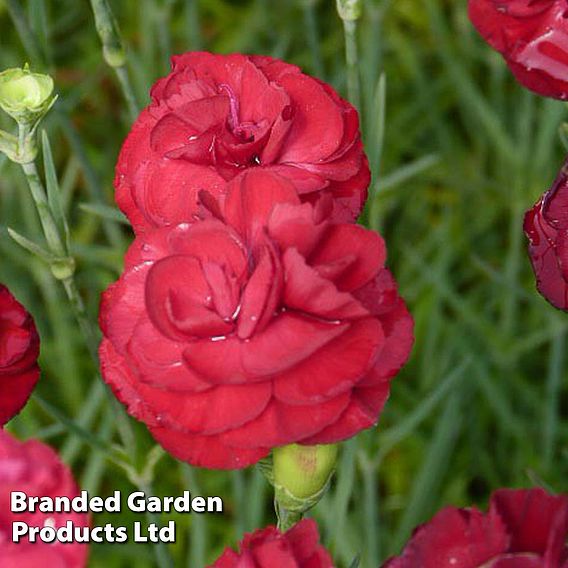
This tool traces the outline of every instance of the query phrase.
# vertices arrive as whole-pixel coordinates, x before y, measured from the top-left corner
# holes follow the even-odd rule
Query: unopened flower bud
[[[0,73],[0,107],[20,124],[31,125],[37,122],[51,107],[55,99],[53,93],[54,83],[50,76],[37,73],[32,73],[26,65],[23,69],[19,68],[8,69]]]
[[[338,451],[338,445],[328,445],[306,446],[293,444],[273,449],[272,479],[275,490],[275,496],[281,528],[287,528],[299,520],[303,514],[317,504],[327,489],[335,468]]]

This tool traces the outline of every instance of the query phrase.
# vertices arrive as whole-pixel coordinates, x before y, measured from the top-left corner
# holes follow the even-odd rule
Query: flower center
[[[239,102],[232,88],[227,84],[219,84],[219,90],[227,95],[229,99],[230,107],[230,113],[228,119],[229,128],[234,132],[240,128],[239,123]]]
[[[239,100],[231,86],[227,84],[220,84],[219,89],[222,93],[226,94],[229,99],[229,114],[227,121],[229,131],[237,138],[239,142],[245,144],[255,142],[256,137],[255,134],[259,129],[259,125],[253,122],[242,122],[240,119],[240,111]],[[248,165],[257,165],[261,162],[256,155],[250,158]]]

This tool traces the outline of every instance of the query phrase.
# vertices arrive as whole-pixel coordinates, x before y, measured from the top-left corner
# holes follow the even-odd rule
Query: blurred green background
[[[564,156],[558,130],[567,113],[565,103],[537,98],[516,84],[498,55],[480,40],[468,21],[465,0],[366,0],[357,27],[362,129],[374,177],[362,223],[383,233],[389,248],[389,264],[416,320],[416,344],[411,361],[393,383],[391,397],[378,427],[343,445],[337,475],[329,493],[314,511],[325,544],[341,568],[361,553],[361,568],[372,568],[401,548],[415,526],[446,504],[485,506],[490,492],[498,487],[541,485],[556,492],[568,490],[568,392],[566,346],[568,316],[552,308],[536,292],[522,231],[523,213],[552,182]],[[29,61],[33,69],[52,73],[60,99],[44,125],[51,140],[78,263],[77,281],[95,322],[100,292],[119,275],[123,252],[132,237],[127,226],[84,210],[85,205],[113,205],[112,173],[119,148],[129,128],[128,112],[112,69],[105,65],[88,0],[0,0],[0,70]],[[60,286],[44,264],[19,248],[6,234],[7,225],[42,243],[41,229],[20,168],[0,158],[0,278],[32,312],[41,332],[43,377],[35,397],[9,428],[23,438],[39,437],[62,452],[83,488],[99,495],[136,490],[123,471],[80,434],[76,425],[110,445],[117,439],[116,414],[105,396]],[[168,71],[170,54],[196,49],[267,54],[295,63],[347,95],[344,31],[333,0],[110,0],[128,50],[128,70],[141,106],[147,104],[150,84]],[[222,496],[227,511],[222,515],[177,515],[177,543],[169,549],[175,565],[201,568],[250,530],[274,522],[271,491],[258,471],[214,472],[191,468],[165,455],[155,467],[153,489],[157,495],[177,495],[186,487],[196,494]],[[91,545],[91,567],[157,566],[149,545]],[[153,440],[134,420],[136,465],[141,469]],[[95,523],[128,524],[142,518],[127,514],[95,517]],[[12,128],[6,117],[0,117],[0,127]]]

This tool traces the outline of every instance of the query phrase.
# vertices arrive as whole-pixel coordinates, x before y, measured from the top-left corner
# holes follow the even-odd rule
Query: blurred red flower
[[[283,534],[273,526],[246,535],[239,548],[239,553],[227,548],[222,556],[213,564],[209,568],[302,568],[333,568],[332,560],[329,554],[319,543],[319,537],[316,523],[311,519],[304,519]]]
[[[115,180],[117,202],[134,226],[135,231],[191,220],[198,207],[197,192],[204,189],[215,195],[223,191],[224,183],[248,168],[269,169],[292,181],[304,201],[313,201],[322,190],[334,197],[334,216],[341,220],[355,220],[363,205],[370,180],[368,164],[362,148],[357,111],[328,85],[302,73],[298,67],[269,57],[234,55],[217,55],[204,52],[194,52],[172,57],[172,73],[156,83],[151,92],[153,101],[139,116],[121,150]]]
[[[529,241],[529,254],[536,277],[538,290],[549,302],[559,309],[568,310],[568,158],[550,190],[543,195],[533,208],[525,214],[524,229]]]
[[[39,338],[32,318],[22,305],[17,301],[6,287],[0,284],[0,427],[7,422],[23,408],[39,378],[40,371],[37,362],[39,350]]]
[[[390,273],[384,266],[386,251],[380,235],[353,224],[338,223],[330,218],[332,199],[327,195],[315,204],[302,203],[291,181],[262,170],[251,170],[232,180],[222,207],[208,194],[201,194],[202,220],[154,230],[137,238],[126,255],[124,275],[104,293],[99,320],[105,337],[100,350],[103,377],[132,415],[145,422],[156,439],[175,456],[196,465],[214,468],[238,468],[250,465],[268,454],[272,447],[292,443],[316,444],[337,442],[375,424],[388,395],[390,380],[408,358],[413,340],[412,321]]]
[[[562,99],[568,99],[568,5],[566,0],[468,0],[470,19],[480,33],[489,44],[503,55],[508,65],[517,78],[524,86],[540,95]]]
[[[4,430],[0,430],[0,567],[5,568],[36,568],[41,565],[50,568],[81,568],[87,565],[88,545],[80,543],[61,543],[57,541],[46,543],[39,540],[31,543],[24,535],[18,543],[12,542],[12,523],[18,521],[24,522],[31,527],[43,527],[48,525],[54,528],[65,526],[69,520],[77,527],[86,527],[90,524],[88,514],[51,512],[46,514],[40,511],[11,513],[10,499],[12,491],[23,491],[29,496],[49,497],[64,496],[72,498],[79,495],[79,490],[68,467],[63,464],[55,452],[48,446],[36,440],[21,442],[15,439]]]
[[[493,493],[488,514],[484,514],[476,509],[462,509],[447,507],[434,516],[432,520],[417,529],[401,555],[387,562],[383,568],[568,568],[568,548],[565,543],[568,536],[568,495],[552,496],[539,488],[526,490],[501,489]]]

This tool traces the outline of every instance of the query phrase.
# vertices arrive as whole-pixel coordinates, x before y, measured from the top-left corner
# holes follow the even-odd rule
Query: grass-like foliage
[[[125,0],[111,3],[128,52],[127,69],[139,105],[147,104],[149,86],[169,69],[169,54],[198,49],[269,54],[286,60],[331,83],[344,95],[359,82],[363,134],[373,174],[369,202],[360,222],[383,233],[389,249],[389,264],[416,320],[416,343],[410,363],[393,382],[391,397],[378,426],[344,445],[333,487],[314,511],[324,542],[340,566],[348,566],[359,552],[361,568],[375,568],[386,556],[398,552],[413,528],[446,504],[484,506],[493,488],[538,485],[565,492],[568,475],[568,361],[565,353],[568,317],[553,308],[536,292],[522,231],[522,216],[554,178],[561,164],[563,150],[558,130],[567,112],[564,103],[538,98],[515,84],[502,60],[482,42],[467,19],[465,3],[440,0],[367,0],[350,42],[357,50],[355,62],[346,65],[344,27],[331,0]],[[130,125],[130,115],[116,75],[104,61],[89,2],[73,0],[0,0],[0,70],[29,63],[33,69],[53,75],[60,99],[42,126],[48,133],[77,267],[76,279],[92,322],[96,321],[100,292],[120,274],[122,256],[133,235],[114,207],[112,181],[117,153]],[[114,405],[110,405],[63,291],[42,261],[23,251],[7,234],[8,227],[37,242],[44,242],[40,225],[20,167],[0,158],[0,281],[6,283],[33,313],[42,337],[41,364],[44,375],[30,404],[9,426],[20,438],[37,437],[56,447],[73,469],[81,486],[93,494],[135,491],[113,446],[122,431]],[[258,470],[222,473],[195,469],[164,456],[144,471],[153,442],[143,427],[131,420],[131,476],[160,495],[178,495],[186,487],[196,494],[222,496],[226,507],[224,515],[178,515],[177,543],[169,549],[175,566],[203,567],[247,531],[274,522],[270,488]],[[147,544],[91,545],[91,567],[154,566],[156,561]],[[95,523],[127,524],[139,518],[127,513],[96,517]],[[0,127],[11,127],[3,115]]]

